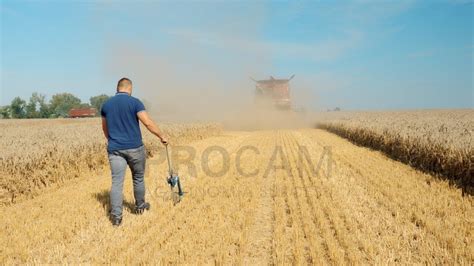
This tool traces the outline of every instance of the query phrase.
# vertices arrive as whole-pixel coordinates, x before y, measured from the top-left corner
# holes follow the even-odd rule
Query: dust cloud
[[[145,53],[143,49],[128,47],[115,47],[111,54],[121,56],[112,56],[110,68],[120,65],[120,61],[127,61],[126,65],[120,68],[125,73],[131,73],[130,77],[134,83],[136,96],[143,100],[150,113],[157,121],[176,122],[221,122],[226,128],[238,130],[305,127],[307,123],[304,113],[291,110],[285,111],[256,105],[254,99],[255,82],[251,80],[243,67],[241,71],[234,71],[212,65],[203,58],[199,61],[193,60],[189,62],[180,56],[175,56],[155,54],[151,51]]]
[[[115,36],[108,36],[105,63],[105,70],[108,76],[118,79],[125,75],[134,81],[134,96],[142,99],[154,119],[158,121],[171,122],[218,122],[231,129],[238,130],[304,127],[308,125],[307,119],[302,112],[272,110],[271,108],[262,109],[254,103],[255,82],[249,78],[266,79],[272,74],[272,51],[268,51],[264,46],[258,45],[259,27],[265,12],[253,6],[245,11],[236,11],[237,15],[226,5],[220,11],[230,16],[219,15],[219,23],[200,25],[192,29],[177,29],[169,28],[161,29],[157,37],[166,36],[166,41],[160,42],[147,41],[145,37],[132,39]],[[145,19],[145,23],[159,23],[153,18]],[[300,93],[300,99],[308,98],[306,93]],[[292,73],[288,73],[287,76],[274,76],[278,78],[288,78]]]

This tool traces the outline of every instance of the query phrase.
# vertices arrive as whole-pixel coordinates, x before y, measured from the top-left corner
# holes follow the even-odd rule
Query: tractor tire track
[[[274,234],[274,223],[275,219],[274,208],[275,178],[272,173],[268,176],[260,175],[253,179],[259,182],[259,186],[260,188],[257,195],[257,201],[255,212],[251,223],[245,233],[246,237],[245,249],[243,251],[243,256],[242,263],[245,265],[261,265],[276,264],[272,255],[274,252],[273,242]],[[264,134],[263,136],[259,136],[260,142],[253,142],[254,145],[259,145],[261,155],[259,165],[266,165],[266,160],[271,154],[271,147],[273,147],[273,139],[271,134]]]

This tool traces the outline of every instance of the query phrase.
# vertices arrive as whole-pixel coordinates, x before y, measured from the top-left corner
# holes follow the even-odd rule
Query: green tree
[[[100,113],[103,103],[109,99],[110,97],[110,96],[103,94],[96,96],[90,98],[90,105],[96,109],[98,114]]]
[[[26,116],[26,102],[22,99],[19,97],[17,97],[13,99],[10,106],[11,112],[11,117],[14,118],[25,118]]]
[[[70,93],[60,93],[53,95],[53,96],[50,102],[50,108],[53,117],[67,117],[68,113],[72,108],[76,108],[81,106],[81,100],[72,94]]]
[[[30,98],[29,102],[26,107],[26,117],[29,118],[44,118],[49,116],[49,114],[47,114],[47,111],[48,107],[45,101],[45,95],[39,94],[35,91]]]
[[[27,119],[28,118],[37,118],[39,112],[37,112],[36,108],[36,104],[33,102],[31,102],[31,98],[30,97],[30,102],[26,105],[25,109]]]
[[[40,114],[40,118],[50,118],[53,113],[53,112],[49,104],[45,102],[44,104],[40,105],[39,114]]]
[[[0,108],[0,118],[5,119],[11,118],[11,113],[10,106],[3,106],[1,107]]]

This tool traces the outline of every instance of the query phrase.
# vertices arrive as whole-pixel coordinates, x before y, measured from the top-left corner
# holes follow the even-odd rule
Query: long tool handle
[[[172,166],[171,157],[170,157],[168,148],[168,144],[165,145],[167,159],[169,170],[169,174],[171,177],[173,173]]]

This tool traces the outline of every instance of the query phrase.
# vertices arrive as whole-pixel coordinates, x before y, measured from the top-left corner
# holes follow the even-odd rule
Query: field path
[[[185,160],[189,151],[195,153],[188,167],[181,165],[179,171],[186,193],[183,201],[175,206],[171,203],[169,189],[165,183],[167,169],[162,154],[149,159],[146,179],[147,197],[153,208],[139,217],[131,213],[133,201],[130,173],[126,177],[124,196],[125,203],[123,225],[118,228],[113,228],[107,218],[108,195],[110,180],[108,173],[95,176],[84,176],[30,200],[0,208],[0,263],[178,263],[205,263],[257,265],[290,263],[303,264],[375,264],[399,263],[474,264],[474,245],[472,241],[474,224],[473,197],[462,197],[460,191],[437,179],[391,159],[378,152],[356,146],[337,136],[319,129],[290,130],[245,132],[225,132],[221,135],[194,142],[175,156],[179,160]],[[225,150],[228,157],[225,161],[218,150]]]

